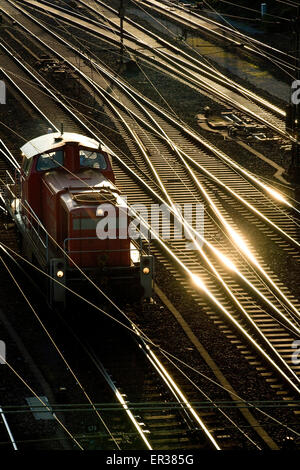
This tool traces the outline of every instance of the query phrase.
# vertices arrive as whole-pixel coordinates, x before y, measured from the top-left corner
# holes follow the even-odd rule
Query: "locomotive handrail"
[[[49,258],[49,242],[48,233],[42,222],[37,215],[30,205],[26,199],[25,203],[29,210],[28,213],[34,217],[28,218],[30,217],[26,214],[23,216],[26,221],[27,219],[27,221],[32,232],[34,232],[40,242],[44,248],[46,253],[46,262],[48,262]],[[40,233],[41,228],[44,232],[44,241]],[[37,223],[33,225],[33,221]],[[37,231],[36,226],[37,224],[38,229]]]

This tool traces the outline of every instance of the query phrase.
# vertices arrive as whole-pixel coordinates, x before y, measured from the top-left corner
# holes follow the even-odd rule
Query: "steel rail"
[[[189,401],[188,401],[179,387],[164,367],[161,362],[145,342],[140,336],[139,330],[132,324],[131,327],[137,336],[137,343],[140,347],[146,356],[148,361],[161,378],[174,397],[175,401],[178,405],[178,410],[183,411],[193,423],[196,421],[210,442],[216,450],[221,450],[221,449],[215,438],[210,433],[202,420]],[[131,409],[130,402],[124,399],[123,395],[118,390],[116,386],[102,364],[91,349],[91,348],[84,345],[86,351],[89,356],[96,367],[103,375],[109,383],[112,390],[113,390],[126,413],[133,416]],[[135,420],[140,429],[139,432],[144,433],[137,420]],[[152,354],[155,359],[155,362],[151,357]],[[145,347],[149,351],[145,352]],[[151,441],[151,436],[149,440]]]
[[[253,182],[256,186],[265,191],[267,195],[270,195],[276,198],[282,203],[286,204],[287,206],[292,207],[280,192],[260,181],[258,177],[250,173],[249,171],[242,167],[229,157],[211,144],[205,139],[197,134],[191,129],[187,127],[183,128],[182,124],[177,122],[177,127],[183,129],[190,137],[199,142],[208,150],[216,155],[221,159],[231,166],[241,174],[249,181]],[[102,69],[99,65],[85,54],[77,49],[60,36],[52,32],[46,31],[50,34],[57,38],[61,42],[62,42],[68,47],[75,51],[80,56],[87,60],[97,68]],[[37,40],[50,50],[57,56],[68,63],[73,69],[74,65],[67,59],[48,45],[41,38],[34,36]],[[24,14],[41,27],[46,30],[37,20],[26,12],[20,9]],[[26,27],[19,22],[16,18],[12,17],[12,18],[16,23],[30,34],[33,34]],[[164,114],[170,121],[172,119],[175,124],[175,120],[169,116],[162,110],[159,111]],[[149,100],[147,100],[139,94],[140,99],[146,101],[150,104]],[[12,4],[14,3],[10,0],[5,0]],[[8,16],[11,16],[7,13]],[[80,69],[79,72],[81,74]]]
[[[218,157],[244,177],[256,187],[265,192],[268,197],[272,196],[274,199],[292,209],[298,211],[286,198],[287,196],[279,191],[278,189],[264,183],[254,174],[237,163],[231,158],[189,127],[185,126],[164,110],[136,91],[123,82],[121,87],[126,88],[140,100],[147,104],[147,105],[161,114],[162,116],[195,141],[199,143],[206,149]],[[91,59],[91,63],[101,71],[103,74],[105,69]],[[114,79],[117,83],[118,78],[114,76]],[[106,74],[112,76],[109,72],[105,71]],[[195,160],[192,161],[199,166]]]
[[[161,127],[159,136],[163,137],[172,150],[181,158],[192,178],[199,188],[201,193],[204,197],[210,207],[212,207],[214,213],[225,229],[233,239],[234,243],[240,248],[241,240],[225,220],[213,202],[199,182],[197,178],[181,154],[185,154],[171,141]],[[277,292],[282,298],[284,302],[288,303],[290,308],[292,308],[296,314],[300,319],[300,315],[297,309],[295,309],[294,305],[290,303],[286,297],[273,281],[270,278],[262,268],[255,258],[250,254],[248,249],[245,249],[245,254],[249,260],[260,272]],[[147,161],[149,167],[163,193],[167,198],[168,202],[172,206],[173,204],[164,187],[150,159],[145,152],[143,148],[140,149]],[[280,233],[284,235],[285,237],[299,248],[300,244],[296,240],[292,238],[269,220],[267,219],[268,223]],[[160,127],[159,125],[144,107],[143,110],[154,123],[156,127]],[[110,96],[103,88],[100,93],[103,94],[109,95],[109,99],[112,99],[120,105],[119,100]],[[136,133],[132,133],[133,138],[137,140],[138,145],[141,147],[140,143],[137,139]],[[153,133],[155,133],[155,129],[151,128],[149,130]],[[140,118],[135,114],[135,119],[140,120]],[[143,106],[135,100],[134,100],[137,105]],[[124,125],[128,127],[127,124],[123,118]],[[116,84],[116,79],[112,77],[111,78]],[[294,328],[294,324],[291,324],[292,328]],[[118,113],[119,118],[122,118]],[[299,330],[296,331],[299,335]],[[132,95],[129,96],[133,99]]]
[[[91,349],[86,346],[76,335],[77,341],[79,341],[82,347],[94,365],[104,378],[120,404],[122,408],[127,415],[147,449],[148,450],[153,450],[153,448],[148,438],[147,438],[145,430],[143,430],[135,415],[132,413],[130,403],[126,400],[125,400],[123,395],[114,382],[102,363],[91,351]],[[72,329],[72,334],[75,335],[75,334]]]
[[[0,407],[0,415],[4,425],[8,434],[9,438],[14,450],[18,450],[18,448],[15,440],[13,436],[12,432],[8,423],[4,412],[1,406]]]
[[[247,42],[251,42],[259,47],[269,49],[290,58],[294,62],[296,58],[267,44],[262,43],[259,41],[235,30],[194,12],[189,12],[194,16],[199,18],[203,21],[212,25],[222,28],[227,32],[231,32],[234,37],[242,38]],[[241,46],[241,43],[236,41],[228,36],[224,36],[219,34],[215,31],[205,27],[203,24],[196,24],[190,22],[191,27],[199,27],[205,31],[214,34],[221,39],[230,43],[235,46]],[[294,67],[271,53],[269,53],[270,59],[274,58],[278,63],[294,70]],[[108,5],[102,0],[92,0],[97,4],[103,8],[105,8],[111,12],[116,13],[115,9]],[[148,31],[140,25],[129,19],[131,18],[126,18],[126,21],[130,23],[141,30],[147,31],[148,34],[158,37],[155,33]],[[102,13],[94,8],[84,0],[78,0],[81,4],[98,13],[99,16],[104,16]],[[146,4],[140,1],[136,1],[136,6],[140,3],[144,6],[150,8],[149,2]],[[253,49],[254,54],[255,53],[264,57],[264,54],[260,53],[257,49]],[[182,17],[178,17],[179,20],[189,22],[188,18],[183,19]],[[248,45],[242,44],[246,49],[252,50]],[[182,10],[185,10],[183,6],[175,5],[177,7]],[[105,19],[111,24],[113,24],[109,17]],[[38,0],[42,3],[49,3],[45,0]],[[157,8],[162,8],[162,5],[157,5]],[[29,2],[32,0],[23,0]],[[169,10],[168,13],[174,13]]]
[[[147,8],[152,8],[161,12],[165,13],[169,16],[176,18],[176,20],[180,22],[185,21],[194,28],[198,28],[215,37],[223,41],[227,41],[234,45],[240,46],[241,42],[236,42],[235,39],[246,42],[241,44],[247,51],[260,57],[266,59],[266,58],[276,62],[286,68],[294,71],[296,66],[292,65],[297,61],[295,57],[287,53],[247,35],[205,16],[193,11],[188,12],[191,17],[195,17],[195,21],[193,19],[183,18],[173,10],[166,10],[162,5],[155,2],[147,1],[147,3],[142,0],[135,0],[136,5],[141,4]],[[169,3],[171,7],[175,7],[179,10],[186,11],[183,5]],[[219,28],[227,34],[225,35],[215,30],[210,28],[209,25]],[[286,58],[285,60],[278,58],[278,54]],[[208,23],[207,27],[202,23]],[[201,20],[201,23],[197,22],[196,20]],[[256,47],[252,47],[251,44],[252,43]],[[263,52],[260,50],[266,50],[267,52]],[[288,63],[287,59],[291,59]],[[232,36],[231,38],[228,34]]]
[[[232,92],[238,89],[241,97],[245,98],[245,94],[250,96],[250,100],[256,101],[260,104],[251,103],[252,107],[257,105],[261,110],[265,106],[270,107],[273,118],[275,113],[278,113],[282,118],[285,114],[285,112],[275,107],[261,98],[248,91],[244,91],[240,86],[234,84],[226,83],[225,86],[230,87],[231,91],[230,98],[227,96],[225,91],[217,90],[214,83],[209,84],[205,79],[186,68],[186,65],[174,60],[175,59],[159,49],[155,49],[143,42],[139,42],[136,38],[130,37],[130,40],[143,48],[139,49],[133,46],[127,46],[131,53],[150,63],[159,69],[166,70],[173,76],[180,80],[197,89],[202,89],[206,92],[215,96],[216,98],[237,109],[241,112],[249,116],[254,120],[259,122],[281,136],[294,142],[295,138],[283,130],[284,125],[282,121],[281,128],[271,122],[271,119],[268,120],[262,116],[259,110],[253,111],[246,104],[242,104],[238,98],[233,99]],[[88,26],[89,21],[86,21],[85,30],[103,39],[116,45],[119,44],[117,40],[97,31],[93,28]],[[146,49],[154,55],[150,56],[142,52]],[[79,20],[75,18],[68,21],[75,24]],[[11,0],[5,0],[18,8],[20,8]],[[214,72],[213,80],[216,81],[218,78]],[[224,88],[224,77],[220,83]],[[54,34],[51,30],[47,32]],[[61,13],[58,13],[61,20]],[[191,76],[187,79],[187,74]],[[155,54],[159,58],[155,58]],[[32,0],[24,0],[27,1],[34,1]]]
[[[17,171],[20,169],[20,165],[19,164],[7,147],[3,141],[4,140],[0,139],[0,147],[1,145],[4,149],[4,152],[1,148],[0,151],[5,157],[12,165]]]
[[[154,127],[150,125],[133,111],[129,113],[138,121],[148,128],[151,133],[159,135],[175,149],[181,152],[185,159],[187,161],[202,172],[206,174],[209,178],[217,183],[217,185],[225,189],[233,195],[238,200],[242,203],[265,222],[287,239],[298,248],[300,247],[300,243],[283,230],[260,212],[250,203],[238,194],[202,165],[197,162],[173,142],[170,143],[170,139],[162,129],[160,125],[156,122],[151,114],[147,110],[147,114],[150,119],[156,125]],[[132,99],[135,103],[138,106],[146,112],[145,106],[143,108],[141,102],[142,102],[158,114],[161,114],[163,118],[168,120],[172,124],[179,128],[184,133],[190,134],[190,130],[167,113],[159,108],[149,100],[138,93],[126,84],[121,82],[118,78],[113,75],[98,64],[95,65],[99,71],[111,80]],[[104,89],[100,91],[111,98],[116,103],[122,104],[114,96],[110,94]],[[200,137],[200,143],[205,145],[206,142],[203,142]],[[284,203],[284,196],[278,193],[278,197],[282,196]],[[246,170],[238,165],[241,171]],[[95,84],[99,90],[99,85]],[[251,177],[249,179],[252,184]]]
[[[217,450],[221,450],[221,449],[217,442],[209,432],[192,405],[190,403],[185,396],[182,391],[174,381],[170,374],[167,371],[157,356],[145,342],[143,339],[140,339],[140,344],[143,351],[148,360],[163,379],[166,383],[171,392],[186,414],[190,413],[201,428],[202,430]],[[133,328],[137,333],[138,336],[140,336],[139,332],[134,328]]]
[[[195,181],[209,206],[213,207],[214,212],[225,229],[225,230],[229,232],[229,236],[232,236],[233,230],[230,226],[224,219],[204,189],[199,183],[197,178],[185,160],[182,158],[180,149],[173,143],[165,133],[161,127],[159,137],[163,137],[172,150],[176,153],[185,165],[188,171],[191,175],[192,181]],[[119,120],[123,120],[123,125],[127,128],[141,149],[141,152],[146,160],[148,165],[162,192],[165,195],[170,206],[173,207],[173,211],[176,212],[176,207],[166,190],[159,176],[138,137],[129,127],[126,121],[114,107],[114,111],[118,116]],[[261,274],[270,282],[270,278],[268,276],[255,259],[251,256],[249,256],[247,251],[245,253],[252,264],[259,269]],[[103,89],[101,90],[97,87],[103,98],[107,101],[113,99],[114,102],[120,106],[119,99],[113,97]],[[285,302],[289,303],[289,302],[281,291],[275,284],[275,288]],[[149,113],[143,108],[144,111],[150,119],[155,123],[157,127],[160,127]],[[233,241],[239,247],[240,241],[237,237],[233,237]],[[206,238],[201,237],[201,241],[203,241],[211,247],[214,251],[216,249],[204,239]],[[289,304],[296,314],[300,318],[298,310],[291,304]],[[193,231],[195,236],[199,236],[195,230],[188,224],[185,225],[189,225],[188,229]],[[135,119],[140,121],[142,119],[132,112],[131,113],[131,118],[134,114]],[[296,240],[292,239],[299,249],[300,244]],[[242,274],[234,267],[234,271],[240,275]],[[150,132],[155,133],[155,129],[149,128]],[[290,327],[295,328],[294,324],[290,322]],[[219,255],[217,251],[217,256],[222,257],[223,255]],[[282,314],[273,306],[280,315]],[[271,282],[272,287],[274,287],[274,283]],[[115,84],[117,81],[112,78]],[[299,334],[299,330],[297,329],[297,334]],[[143,120],[143,124],[146,125],[146,124]],[[286,317],[284,317],[284,318],[286,322]]]
[[[225,75],[214,68],[206,64],[195,57],[182,50],[170,43],[151,31],[138,24],[129,18],[126,18],[125,25],[126,30],[126,23],[141,31],[144,37],[146,35],[160,43],[163,49],[161,51],[167,58],[170,53],[175,53],[171,58],[179,61],[180,65],[185,65],[183,58],[190,62],[186,64],[193,68],[194,72],[199,72],[199,67],[203,73],[207,73],[209,78],[217,79],[221,79],[220,83],[223,84],[225,79],[228,83],[228,86],[231,86],[233,90],[238,89],[241,94],[245,94],[255,101],[261,104],[263,103],[269,110],[277,114],[281,117],[285,117],[285,111],[275,106],[263,98],[258,96],[250,90],[243,87],[238,83],[230,79]],[[100,12],[82,0],[79,0],[82,5],[91,10],[100,16],[104,17],[106,22],[113,26],[116,30],[120,30],[120,27],[110,17],[106,17]],[[117,16],[117,12],[112,7],[105,5],[101,0],[93,0],[95,3],[100,5]],[[39,0],[39,3],[47,4],[48,2],[44,0]],[[133,36],[133,34],[128,31],[128,35]],[[32,0],[24,0],[29,2]],[[96,25],[100,23],[95,22]]]
[[[9,73],[0,65],[0,69],[3,74],[10,82],[14,84],[14,86],[21,95],[25,96],[25,95],[21,88],[14,82],[13,81]],[[48,119],[44,113],[40,112],[48,123],[51,126],[58,131],[58,129],[53,122]],[[27,96],[27,100],[33,108],[35,108],[36,111],[40,111],[39,110],[36,104]],[[0,46],[0,47],[5,48],[4,44],[2,42]]]
[[[95,135],[95,137],[96,137],[96,136]]]

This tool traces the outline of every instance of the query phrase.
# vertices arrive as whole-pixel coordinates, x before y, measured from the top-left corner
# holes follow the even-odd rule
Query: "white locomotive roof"
[[[54,133],[49,133],[38,137],[26,143],[21,149],[22,153],[28,158],[31,158],[37,155],[62,146],[69,142],[75,142],[85,147],[88,147],[94,149],[100,149],[104,150],[108,152],[108,149],[97,141],[93,139],[83,135],[75,133],[63,133],[58,132]],[[56,142],[55,138],[62,138]]]

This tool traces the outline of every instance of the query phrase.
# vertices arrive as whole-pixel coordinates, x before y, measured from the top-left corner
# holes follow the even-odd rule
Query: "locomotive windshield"
[[[105,156],[102,153],[93,151],[85,150],[80,150],[80,166],[82,167],[86,167],[99,169],[103,170],[107,169],[107,164]]]
[[[64,151],[58,150],[60,151],[45,153],[41,155],[40,155],[37,161],[37,165],[36,167],[37,171],[42,171],[51,169],[63,166],[64,162],[63,159],[64,155]]]

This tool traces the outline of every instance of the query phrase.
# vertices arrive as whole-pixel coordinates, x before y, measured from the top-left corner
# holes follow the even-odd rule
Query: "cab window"
[[[86,167],[104,170],[107,169],[107,162],[105,157],[102,153],[94,151],[84,150],[80,150],[80,166],[82,167]]]
[[[55,151],[57,152],[45,153],[43,154],[38,157],[38,159],[36,167],[37,171],[42,171],[51,169],[63,166],[64,163],[63,158],[64,154],[63,151]]]

